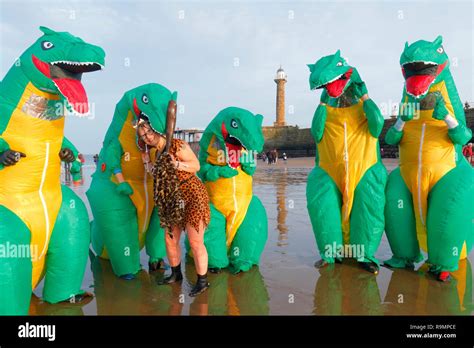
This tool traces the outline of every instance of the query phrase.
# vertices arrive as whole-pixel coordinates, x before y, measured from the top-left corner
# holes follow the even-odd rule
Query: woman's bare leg
[[[208,254],[204,244],[204,231],[203,222],[201,221],[199,225],[199,231],[189,224],[186,227],[191,248],[193,253],[196,270],[198,275],[206,275],[208,268]]]
[[[169,263],[171,267],[171,274],[158,282],[159,285],[164,285],[173,283],[181,281],[183,278],[181,271],[181,255],[179,243],[180,238],[181,234],[181,229],[177,227],[173,227],[171,236],[166,231],[165,236],[166,250]]]
[[[165,233],[166,252],[171,267],[175,267],[179,265],[181,261],[181,253],[179,244],[181,233],[181,229],[178,227],[172,227],[172,238],[169,233]]]
[[[193,297],[198,295],[205,291],[210,285],[207,279],[208,259],[208,255],[204,243],[204,231],[203,222],[201,221],[199,225],[199,230],[197,230],[193,227],[188,224],[186,227],[191,248],[193,253],[197,276],[197,281],[195,285],[189,294],[189,296]]]

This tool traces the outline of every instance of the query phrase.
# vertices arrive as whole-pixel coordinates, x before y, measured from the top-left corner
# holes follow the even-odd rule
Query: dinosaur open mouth
[[[154,132],[163,135],[165,135],[161,132],[160,132],[154,128],[150,120],[150,117],[144,112],[139,108],[137,103],[136,98],[134,98],[133,103],[133,109],[137,118],[137,120],[134,126],[135,129],[138,125],[141,119],[142,120],[146,121],[150,127]],[[145,143],[141,138],[137,136],[137,143],[138,147],[142,150],[145,150]]]
[[[233,168],[237,168],[240,164],[240,156],[243,149],[246,150],[246,148],[238,138],[230,134],[227,130],[224,122],[223,121],[221,129],[225,144],[227,153],[228,160],[228,164]]]
[[[84,114],[88,113],[89,109],[87,94],[81,82],[82,74],[84,73],[96,71],[103,68],[100,64],[93,62],[56,61],[54,62],[43,62],[32,54],[32,60],[37,69],[52,80],[62,95],[66,98],[68,102],[77,113]]]
[[[353,69],[351,68],[345,73],[338,76],[324,85],[318,88],[320,88],[325,87],[330,97],[337,98],[341,96],[344,91],[346,86],[349,81],[352,74]]]
[[[446,62],[440,65],[432,62],[414,61],[402,65],[402,72],[405,78],[406,82],[406,91],[413,96],[416,97],[422,96],[428,92],[429,88],[433,82],[446,65]]]

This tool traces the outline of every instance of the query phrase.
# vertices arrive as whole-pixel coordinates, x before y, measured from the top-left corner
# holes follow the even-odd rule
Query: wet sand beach
[[[46,304],[37,298],[33,298],[29,314],[97,315],[474,315],[472,267],[474,256],[472,252],[467,260],[461,261],[459,270],[453,273],[453,279],[448,283],[438,282],[428,273],[425,264],[417,264],[415,270],[393,270],[382,267],[377,277],[368,273],[349,260],[320,270],[313,267],[314,263],[319,257],[306,206],[306,179],[314,164],[314,158],[298,158],[285,161],[280,159],[276,165],[268,165],[260,160],[254,179],[254,192],[262,201],[267,211],[269,223],[269,237],[259,266],[246,273],[232,275],[226,271],[216,275],[210,274],[211,288],[205,293],[195,298],[188,297],[187,293],[195,279],[194,266],[187,262],[184,266],[184,280],[182,285],[158,286],[156,281],[164,276],[163,270],[149,276],[147,269],[148,261],[144,249],[141,253],[141,262],[143,269],[135,280],[128,281],[117,278],[112,272],[109,261],[98,259],[91,251],[83,283],[83,289],[94,293],[94,298],[80,304]],[[84,168],[85,181],[83,186],[73,188],[88,205],[85,195],[94,167],[89,161]],[[385,235],[376,255],[382,261],[390,258],[391,254]],[[398,165],[398,159],[383,160],[389,172]],[[34,293],[41,295],[42,287],[41,283]]]

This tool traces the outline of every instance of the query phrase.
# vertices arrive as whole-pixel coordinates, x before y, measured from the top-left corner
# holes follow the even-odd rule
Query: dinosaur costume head
[[[433,42],[422,40],[416,41],[410,45],[406,41],[404,50],[400,58],[400,65],[406,82],[405,87],[407,93],[415,98],[419,98],[424,96],[428,93],[430,86],[438,82],[443,78],[442,73],[448,69],[449,60],[442,45],[442,37],[438,36]]]
[[[177,101],[177,92],[172,92],[162,85],[155,83],[150,83],[135,88],[125,93],[124,97],[127,101],[129,109],[133,111],[134,119],[134,123],[145,121],[149,123],[152,129],[156,132],[164,135],[166,128],[166,119],[168,104],[170,100]],[[145,145],[141,139],[140,140],[137,135],[137,141],[138,147],[142,150],[144,150]]]
[[[229,160],[228,164],[235,168],[239,165],[240,161],[239,157],[231,154],[240,153],[243,151],[260,152],[263,150],[264,140],[262,129],[263,116],[259,114],[254,114],[247,110],[235,107],[229,107],[220,111],[208,127],[207,129],[212,131],[220,145],[220,148],[225,149],[226,156]]]
[[[59,95],[67,101],[69,105],[79,114],[87,113],[89,109],[88,104],[87,95],[81,81],[82,73],[99,70],[104,66],[105,54],[102,48],[85,42],[81,39],[72,35],[67,32],[56,32],[45,27],[39,28],[45,34],[40,38],[21,55],[19,66],[30,81],[39,89],[46,92]]]
[[[333,98],[338,98],[343,94],[352,83],[351,76],[355,69],[347,64],[346,60],[341,57],[340,50],[339,50],[334,54],[323,57],[314,64],[308,64],[311,73],[309,79],[310,86],[311,90],[325,88],[329,96]]]

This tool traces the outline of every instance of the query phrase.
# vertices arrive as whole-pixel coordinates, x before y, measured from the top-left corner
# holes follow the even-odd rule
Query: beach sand
[[[163,277],[164,271],[149,275],[147,271],[147,257],[143,249],[140,256],[143,269],[135,280],[127,281],[118,278],[112,273],[109,261],[97,259],[91,252],[83,283],[83,289],[94,293],[94,298],[80,304],[64,304],[50,305],[37,298],[32,299],[30,314],[93,315],[313,315],[474,315],[471,265],[474,260],[473,252],[467,260],[460,261],[460,270],[453,274],[453,280],[448,283],[437,282],[428,272],[425,265],[417,263],[415,271],[405,270],[392,270],[382,267],[377,277],[368,273],[349,260],[320,270],[313,267],[319,257],[307,210],[305,193],[307,176],[314,165],[314,158],[298,158],[285,161],[280,159],[276,165],[269,165],[259,160],[254,179],[254,192],[262,201],[267,211],[269,223],[269,237],[259,266],[246,273],[232,275],[225,271],[220,274],[210,274],[211,287],[207,292],[193,299],[187,295],[195,278],[194,266],[190,263],[183,265],[185,278],[182,285],[157,286],[155,282]],[[84,170],[86,179],[83,186],[73,188],[88,204],[84,194],[90,182],[93,165],[88,163]],[[385,235],[376,255],[381,261],[392,257]],[[383,160],[388,172],[397,167],[398,159]],[[39,296],[42,290],[42,283],[34,292]]]

